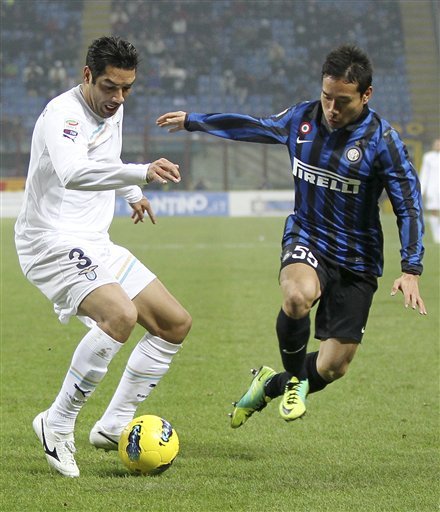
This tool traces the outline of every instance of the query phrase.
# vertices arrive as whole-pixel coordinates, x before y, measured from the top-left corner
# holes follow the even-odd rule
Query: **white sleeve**
[[[129,186],[127,187],[121,188],[116,190],[116,195],[122,197],[129,203],[135,203],[141,200],[144,196],[140,187],[138,186]]]
[[[91,160],[88,156],[88,142],[85,132],[86,118],[78,119],[78,111],[55,108],[46,111],[43,121],[43,131],[45,141],[53,167],[60,180],[67,189],[84,190],[112,190],[125,187],[129,185],[138,185],[146,183],[146,175],[149,165],[141,164],[124,164],[120,161],[110,162]],[[79,121],[72,131],[74,133],[70,136],[65,136],[65,122],[69,117]]]

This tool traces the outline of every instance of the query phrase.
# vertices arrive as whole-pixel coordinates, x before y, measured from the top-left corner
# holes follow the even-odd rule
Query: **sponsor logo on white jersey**
[[[331,190],[347,194],[351,194],[355,195],[359,193],[359,189],[361,182],[360,180],[344,177],[337,174],[331,171],[310,165],[300,161],[295,157],[294,159],[292,172],[294,176],[311,184]]]
[[[78,134],[78,128],[79,122],[75,120],[71,119],[66,119],[64,125],[63,133],[63,137],[67,138],[72,141],[75,142],[75,140]]]

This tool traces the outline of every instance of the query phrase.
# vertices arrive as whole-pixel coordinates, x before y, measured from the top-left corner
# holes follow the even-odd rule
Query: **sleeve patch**
[[[79,121],[72,119],[66,119],[64,123],[63,133],[63,137],[65,137],[73,141],[73,143],[78,135],[79,123]]]

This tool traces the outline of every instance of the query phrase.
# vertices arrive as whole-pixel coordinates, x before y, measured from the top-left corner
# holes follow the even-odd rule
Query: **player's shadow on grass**
[[[201,443],[196,440],[189,439],[185,441],[184,449],[181,450],[181,456],[188,460],[193,459],[201,460],[218,459],[234,459],[252,462],[260,458],[259,446],[253,446],[249,443],[233,441],[229,437],[226,441],[220,437],[214,441],[205,441]]]
[[[195,440],[186,439],[175,462],[171,467],[169,473],[173,472],[173,468],[180,465],[184,466],[191,465],[209,464],[212,460],[220,460],[229,461],[234,460],[252,463],[261,459],[261,455],[258,445],[252,446],[246,443],[228,440],[226,441],[219,438],[219,440],[202,442]],[[152,479],[156,480],[167,474],[168,470],[162,474],[145,477],[141,475],[132,474],[123,468],[107,467],[101,465],[100,469],[95,474],[95,476],[116,478],[137,477]]]
[[[100,468],[100,470],[94,472],[94,476],[105,478],[138,478],[147,479],[151,481],[157,480],[164,476],[162,474],[166,474],[168,470],[163,473],[152,475],[144,475],[136,473],[131,473],[127,470],[123,468],[119,469],[111,468]]]

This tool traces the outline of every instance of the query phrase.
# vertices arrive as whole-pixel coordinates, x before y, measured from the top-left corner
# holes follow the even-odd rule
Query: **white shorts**
[[[95,289],[108,283],[119,283],[131,300],[157,277],[126,249],[111,242],[97,243],[66,238],[60,239],[45,252],[32,267],[27,274],[27,278],[54,304],[54,309],[62,323],[67,323],[72,315],[76,315],[79,305],[86,296]],[[78,316],[86,325],[90,326],[94,323],[90,318]]]

